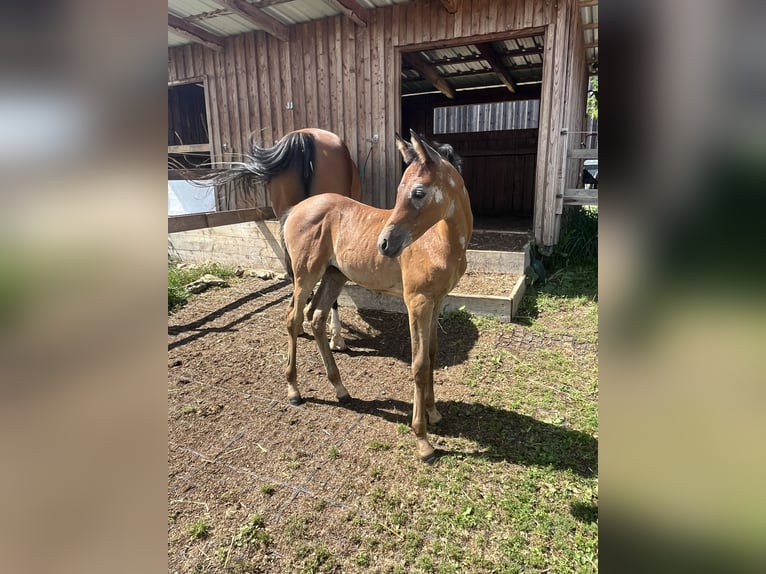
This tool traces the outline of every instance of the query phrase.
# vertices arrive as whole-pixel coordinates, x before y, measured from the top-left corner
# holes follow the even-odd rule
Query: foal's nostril
[[[380,249],[382,252],[386,252],[388,247],[388,242],[385,238],[381,240],[380,245]]]

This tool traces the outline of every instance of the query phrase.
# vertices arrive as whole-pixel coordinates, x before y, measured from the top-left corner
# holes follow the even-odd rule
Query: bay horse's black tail
[[[285,136],[272,147],[264,148],[259,147],[251,138],[249,154],[245,156],[243,162],[232,163],[230,167],[216,170],[205,179],[217,185],[243,180],[247,180],[251,182],[268,184],[272,178],[292,168],[299,171],[304,197],[308,197],[310,193],[311,182],[314,170],[315,146],[313,135],[303,132],[291,132]]]

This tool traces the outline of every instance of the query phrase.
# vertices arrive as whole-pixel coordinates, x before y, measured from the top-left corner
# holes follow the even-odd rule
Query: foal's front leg
[[[412,428],[415,434],[418,454],[422,461],[430,464],[434,462],[436,457],[434,448],[427,439],[427,427],[426,414],[428,407],[427,398],[431,387],[430,400],[433,405],[431,346],[432,320],[434,312],[434,302],[421,295],[405,296],[405,302],[408,309],[412,350],[412,371],[414,382],[414,391]]]

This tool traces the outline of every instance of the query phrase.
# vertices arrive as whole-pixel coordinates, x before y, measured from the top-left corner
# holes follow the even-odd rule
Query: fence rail
[[[560,173],[560,190],[557,195],[558,201],[557,212],[560,213],[564,205],[598,205],[598,188],[589,189],[577,187],[571,187],[571,182],[581,182],[582,166],[582,160],[591,159],[598,159],[598,148],[578,148],[570,149],[570,135],[587,136],[597,136],[597,132],[578,132],[562,130],[561,135],[564,139],[562,163]]]

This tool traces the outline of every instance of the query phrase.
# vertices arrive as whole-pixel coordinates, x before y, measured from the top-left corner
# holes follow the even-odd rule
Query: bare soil
[[[284,315],[291,289],[287,281],[233,278],[229,288],[215,289],[193,297],[186,306],[168,317],[168,571],[191,572],[202,562],[216,567],[204,571],[261,572],[295,571],[301,545],[323,543],[340,571],[368,571],[352,561],[359,550],[358,529],[350,518],[366,516],[358,503],[374,489],[392,482],[408,484],[418,467],[410,424],[412,390],[407,316],[342,308],[341,315],[350,352],[334,354],[341,374],[354,400],[344,406],[337,402],[312,338],[306,334],[298,340],[299,384],[305,403],[297,408],[287,404],[283,368],[286,361]],[[459,382],[474,346],[517,350],[551,345],[571,348],[576,343],[566,339],[549,341],[519,325],[509,332],[481,334],[470,320],[454,321],[441,333],[435,378],[437,402],[448,424],[440,430],[428,429],[457,437],[474,432],[475,423],[461,417],[462,409],[475,402],[470,388]],[[254,513],[263,516],[269,543],[236,546],[234,537]],[[210,533],[199,540],[190,536],[189,528],[200,519],[210,525]],[[429,435],[437,448],[446,443],[443,434]],[[377,566],[396,559],[381,552]]]
[[[479,272],[466,271],[452,292],[454,293],[478,295],[510,296],[512,290],[520,276],[511,274]]]
[[[509,232],[475,230],[467,248],[477,250],[510,251],[521,251],[524,247],[532,238],[532,234],[525,232]]]

